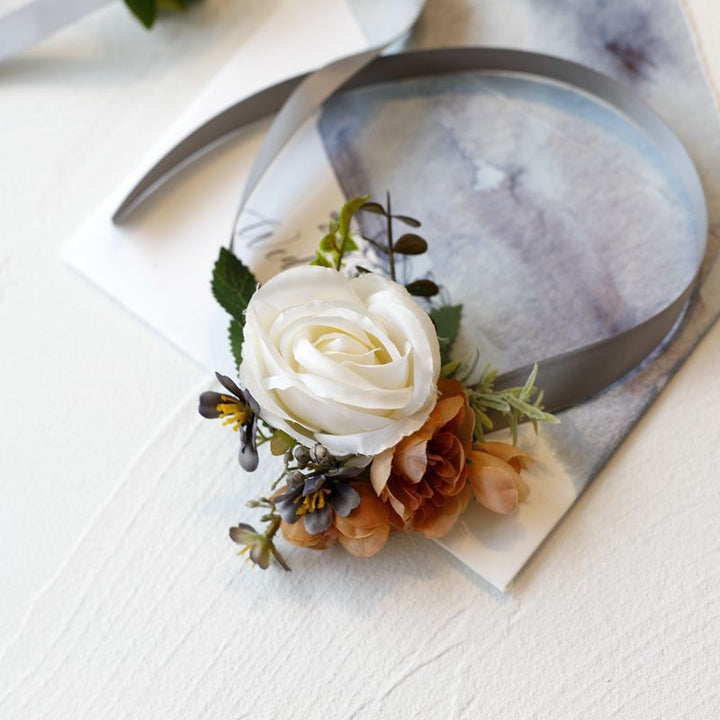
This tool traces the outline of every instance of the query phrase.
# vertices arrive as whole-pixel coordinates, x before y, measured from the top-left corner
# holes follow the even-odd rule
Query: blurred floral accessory
[[[191,4],[199,2],[201,0],[124,0],[126,5],[130,10],[145,27],[149,29],[153,26],[159,13],[163,11],[178,11],[187,10]]]
[[[403,257],[425,254],[428,242],[416,232],[421,222],[409,216],[392,214],[389,194],[385,207],[366,196],[350,199],[330,222],[311,263],[281,272],[261,287],[251,272],[231,251],[223,248],[213,270],[212,293],[230,316],[229,336],[240,382],[217,373],[223,392],[203,392],[198,410],[203,417],[216,418],[240,434],[239,460],[243,469],[251,473],[259,467],[259,447],[267,444],[271,454],[282,458],[282,469],[265,494],[247,504],[262,511],[262,532],[243,522],[230,529],[230,536],[252,563],[266,569],[273,557],[283,569],[290,569],[275,544],[278,531],[293,545],[322,550],[337,542],[354,556],[371,557],[385,545],[391,531],[416,531],[431,539],[448,533],[472,498],[495,513],[511,514],[530,492],[522,473],[532,459],[516,447],[518,422],[558,422],[542,409],[542,394],[535,386],[536,368],[522,387],[495,389],[496,373],[488,367],[479,373],[479,352],[467,360],[453,360],[452,349],[460,328],[463,306],[441,302],[440,286],[427,276],[402,284],[397,281],[397,266]],[[382,216],[386,228],[381,238],[366,238],[352,232],[353,217],[360,211]],[[498,418],[510,427],[513,444],[486,440],[483,433],[494,428]],[[372,272],[363,266],[369,255],[387,273]],[[414,230],[394,239],[394,229],[398,223]]]

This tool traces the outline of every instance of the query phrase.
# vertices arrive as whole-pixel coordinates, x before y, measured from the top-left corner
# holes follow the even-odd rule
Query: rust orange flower
[[[389,519],[390,511],[388,505],[378,498],[370,484],[358,482],[353,484],[353,488],[360,494],[361,500],[360,505],[356,508],[346,517],[335,514],[333,527],[337,532],[338,540],[347,552],[357,557],[369,557],[375,554],[384,547],[389,535],[390,527]]]
[[[281,521],[281,531],[285,539],[291,544],[300,547],[318,550],[325,549],[334,543],[336,538],[336,534],[333,528],[321,533],[313,535],[307,532],[302,521],[291,523]]]
[[[440,537],[446,534],[466,507],[470,497],[468,486],[468,460],[472,447],[474,416],[460,382],[452,379],[440,379],[438,386],[440,395],[432,412],[425,424],[416,432],[404,438],[395,446],[376,456],[371,467],[372,485],[379,497],[389,503],[396,515],[391,521],[401,529],[421,532],[427,537]]]
[[[370,557],[383,548],[388,538],[390,529],[389,517],[390,511],[388,505],[380,500],[368,482],[356,482],[351,485],[360,496],[360,504],[346,518],[334,512],[331,528],[318,534],[310,534],[301,520],[293,523],[281,521],[281,531],[287,541],[296,546],[319,550],[325,549],[338,540],[345,550],[356,557]]]
[[[468,478],[476,499],[489,510],[503,514],[513,512],[519,503],[527,497],[529,489],[520,472],[532,461],[531,457],[512,445],[500,442],[482,442],[469,455],[469,469]]]

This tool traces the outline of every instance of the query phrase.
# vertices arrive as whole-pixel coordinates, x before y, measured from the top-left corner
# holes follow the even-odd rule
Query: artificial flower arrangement
[[[125,4],[132,13],[146,28],[150,29],[155,23],[159,13],[165,11],[178,11],[187,10],[189,5],[200,0],[125,0]]]
[[[265,494],[247,504],[262,511],[262,531],[244,522],[230,529],[230,537],[254,564],[266,569],[273,558],[285,571],[290,569],[275,543],[278,531],[293,545],[320,550],[337,542],[352,555],[369,558],[383,548],[391,531],[415,531],[429,538],[441,538],[451,529],[472,498],[495,513],[510,514],[529,493],[521,473],[532,459],[516,446],[518,421],[558,422],[542,409],[542,394],[535,386],[535,369],[522,387],[495,389],[495,372],[487,368],[477,377],[478,353],[470,361],[453,361],[450,354],[461,323],[462,306],[439,303],[440,288],[427,277],[403,285],[397,282],[396,269],[400,258],[423,254],[429,246],[422,236],[409,231],[395,240],[392,233],[397,222],[417,230],[421,222],[408,216],[392,214],[389,194],[385,207],[365,196],[349,200],[330,222],[312,263],[283,271],[260,287],[250,270],[230,251],[223,248],[213,271],[212,294],[231,317],[229,337],[240,381],[217,373],[223,391],[202,393],[199,410],[204,418],[219,418],[239,434],[239,463],[247,473],[258,469],[260,445],[268,445],[272,455],[282,456],[282,470]],[[362,238],[350,230],[358,211],[381,216],[385,228],[381,239]],[[486,440],[483,434],[494,427],[493,417],[503,416],[511,429],[513,444]],[[387,275],[371,272],[355,261],[364,242],[387,269]]]

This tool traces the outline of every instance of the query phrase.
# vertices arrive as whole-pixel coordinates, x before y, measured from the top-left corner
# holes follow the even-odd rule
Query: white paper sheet
[[[368,46],[367,35],[344,0],[312,0],[301,4],[292,0],[282,3],[157,145],[133,175],[107,200],[68,243],[63,254],[67,262],[205,368],[231,373],[233,366],[227,343],[227,316],[210,294],[209,280],[219,247],[227,244],[243,183],[268,123],[261,122],[205,154],[158,191],[121,227],[115,227],[109,219],[128,188],[165,152],[190,131],[223,108],[261,88]],[[318,226],[345,200],[326,155],[314,119],[309,121],[266,176],[245,217],[246,241],[238,244],[235,251],[250,265],[261,282],[295,260],[311,255],[318,238]],[[527,476],[532,496],[513,518],[498,518],[472,505],[454,531],[440,543],[459,559],[500,589],[505,589],[577,496],[572,482],[541,440],[528,437],[532,453],[538,457],[538,464]]]

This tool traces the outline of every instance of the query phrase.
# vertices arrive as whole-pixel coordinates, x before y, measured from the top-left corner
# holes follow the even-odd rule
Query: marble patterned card
[[[519,77],[468,73],[359,90],[336,98],[296,138],[270,172],[237,229],[239,251],[261,280],[311,255],[321,221],[349,195],[391,189],[395,208],[421,218],[430,244],[429,265],[420,268],[445,284],[448,297],[465,305],[465,322],[458,352],[476,347],[503,371],[566,350],[629,327],[658,308],[692,273],[689,212],[659,157],[642,134],[609,109],[576,92]],[[681,9],[675,0],[431,0],[407,44],[414,47],[485,44],[543,51],[582,62],[624,81],[661,112],[688,148],[699,169],[708,195],[712,228],[702,287],[677,333],[651,361],[595,399],[562,414],[562,425],[522,439],[539,461],[529,477],[531,496],[513,519],[498,519],[474,506],[442,544],[497,587],[504,589],[610,456],[720,311],[716,264],[720,181],[720,130]],[[124,229],[113,228],[108,217],[123,188],[90,219],[66,249],[68,261],[206,368],[231,369],[225,338],[226,319],[209,294],[207,279],[219,245],[225,243],[239,191],[264,128],[254,127],[207,154],[154,196]],[[344,44],[319,46],[311,28],[298,34],[298,48],[323,62],[382,37],[410,5],[367,0],[310,0],[303,6],[303,29],[312,12],[332,23]],[[274,45],[267,38],[285,31],[295,4],[281,2],[250,48],[243,48],[208,92],[148,158],[148,163],[185,131],[238,96],[237,79]],[[308,203],[308,185],[316,189]]]
[[[325,145],[346,196],[392,189],[395,209],[425,219],[424,233],[431,241],[429,273],[446,284],[451,300],[465,305],[462,345],[477,348],[503,371],[523,365],[531,358],[545,358],[629,328],[658,311],[693,276],[692,223],[681,194],[642,134],[600,105],[567,90],[521,78],[469,72],[459,76],[421,79],[355,91],[332,99],[319,123]],[[513,523],[503,524],[479,507],[472,508],[442,544],[504,588],[513,578],[506,554],[530,556],[554,513],[557,520],[596,475],[719,314],[718,256],[720,133],[715,110],[678,0],[432,0],[409,43],[411,47],[486,45],[540,51],[580,62],[627,83],[662,115],[685,144],[697,166],[709,201],[710,233],[701,286],[676,334],[644,365],[596,398],[561,414],[562,425],[544,429],[533,450],[541,460],[531,480],[532,496]],[[377,230],[370,219],[364,223],[366,233]]]

